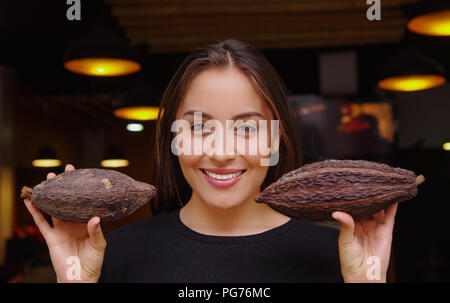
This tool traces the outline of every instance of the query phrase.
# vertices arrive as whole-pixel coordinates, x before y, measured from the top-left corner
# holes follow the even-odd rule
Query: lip
[[[240,169],[200,169],[201,173],[211,185],[221,188],[226,188],[231,186],[238,182],[244,175],[246,170]],[[211,177],[206,174],[203,170],[206,170],[213,173],[220,174],[237,173],[235,172],[245,171],[237,177],[229,179],[230,180],[218,180]]]
[[[206,170],[213,173],[218,174],[229,174],[238,172],[243,171],[245,171],[245,169],[232,169],[208,168],[201,168],[202,170]]]

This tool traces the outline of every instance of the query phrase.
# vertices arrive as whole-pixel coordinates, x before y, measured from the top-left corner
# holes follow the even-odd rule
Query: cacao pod
[[[331,159],[308,164],[284,174],[280,179],[266,187],[255,199],[258,203],[266,203],[274,209],[288,216],[316,221],[323,221],[334,220],[331,215],[335,211],[342,211],[351,215],[355,218],[371,215],[384,209],[393,203],[409,200],[417,195],[417,186],[425,180],[422,175],[416,177],[414,172],[400,168],[394,168],[382,163],[362,160],[335,160]]]
[[[87,168],[89,169],[78,169],[64,172],[37,185],[32,189],[26,186],[22,188],[21,199],[31,198],[32,204],[44,212],[54,217],[65,221],[80,222],[88,222],[91,217],[99,216],[102,222],[114,221],[129,215],[149,201],[156,195],[156,188],[152,185],[137,181],[130,177],[117,171],[105,169]]]

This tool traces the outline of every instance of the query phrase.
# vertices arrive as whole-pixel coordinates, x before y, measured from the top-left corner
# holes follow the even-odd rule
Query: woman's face
[[[193,197],[199,199],[210,206],[222,209],[228,209],[252,200],[259,192],[268,170],[268,166],[261,166],[260,160],[270,158],[270,154],[262,154],[259,147],[258,135],[265,133],[267,140],[264,146],[270,147],[270,122],[273,118],[270,110],[263,99],[256,92],[248,76],[238,69],[228,67],[226,68],[211,68],[201,72],[190,83],[176,115],[176,120],[186,120],[190,126],[191,151],[189,155],[182,154],[178,156],[179,161],[184,177],[193,190]],[[216,132],[221,132],[222,145],[216,149]],[[236,128],[228,127],[225,120],[233,120],[236,124]],[[227,130],[230,137],[234,139],[234,146],[227,144]],[[268,127],[259,128],[259,120],[266,120]],[[194,117],[193,112],[202,112],[201,120]],[[194,145],[200,146],[201,152],[196,154]],[[204,124],[207,120],[217,120],[211,124]],[[218,122],[222,125],[222,130],[216,126]],[[249,152],[252,145],[256,152]],[[210,144],[205,144],[210,139]]]

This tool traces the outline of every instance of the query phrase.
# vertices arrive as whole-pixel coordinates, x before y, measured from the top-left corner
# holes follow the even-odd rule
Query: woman
[[[231,39],[195,49],[183,62],[168,85],[161,102],[164,114],[159,117],[157,126],[155,176],[153,183],[158,189],[157,197],[151,202],[153,217],[121,228],[103,237],[98,216],[94,217],[86,224],[64,222],[53,217],[53,228],[48,224],[38,209],[27,199],[25,203],[46,240],[59,282],[339,282],[385,282],[390,253],[392,233],[397,204],[370,217],[357,221],[344,212],[334,212],[333,216],[341,225],[340,230],[285,216],[263,203],[255,203],[254,198],[264,187],[278,179],[282,174],[301,165],[299,142],[287,104],[287,90],[273,68],[259,51],[247,43]],[[225,120],[241,120],[232,131],[238,146],[248,148],[258,143],[256,133],[267,134],[267,145],[272,152],[278,150],[279,158],[269,166],[260,164],[267,155],[259,151],[255,154],[240,153],[227,142],[218,149],[215,143],[195,154],[193,145],[229,129]],[[72,263],[66,261],[75,255],[81,263],[81,273],[77,281],[68,273]],[[258,128],[259,121],[279,121],[279,137],[268,128]],[[187,135],[172,127],[174,121],[187,121],[191,131]],[[174,138],[181,138],[174,149]],[[66,170],[74,169],[73,165],[67,165]],[[46,178],[52,178],[56,174],[50,173]],[[192,138],[191,147],[187,144]]]

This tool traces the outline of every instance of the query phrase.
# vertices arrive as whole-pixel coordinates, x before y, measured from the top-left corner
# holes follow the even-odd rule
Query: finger
[[[354,235],[354,231],[355,223],[352,217],[348,214],[343,212],[336,211],[332,213],[332,217],[339,222],[340,222],[340,231],[339,240],[340,244],[347,245],[348,245],[353,241]]]
[[[55,173],[51,172],[47,174],[47,180],[55,177],[57,175]]]
[[[34,221],[36,225],[39,229],[42,235],[47,239],[47,237],[50,233],[51,231],[51,227],[46,220],[40,210],[33,205],[30,198],[28,198],[24,200],[25,204],[26,207],[32,216]]]
[[[100,218],[98,217],[92,217],[88,222],[87,226],[89,237],[89,241],[92,247],[97,250],[103,250],[106,246],[106,240],[105,240],[101,229],[100,222]]]
[[[65,171],[70,171],[75,170],[75,167],[71,164],[67,164],[65,167]]]

